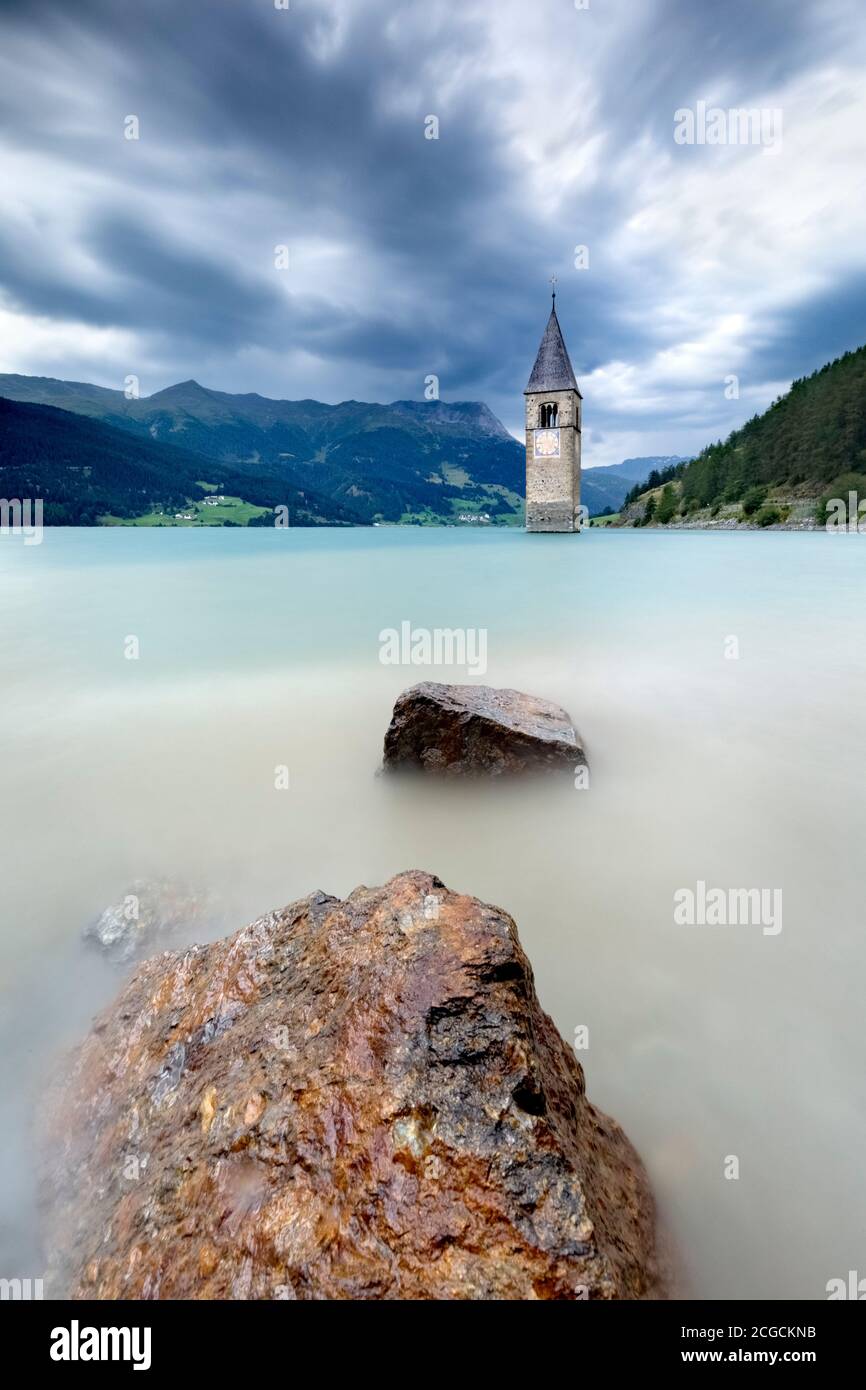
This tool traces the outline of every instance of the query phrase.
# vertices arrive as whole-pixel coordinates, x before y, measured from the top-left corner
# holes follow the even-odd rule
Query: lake
[[[512,913],[534,968],[540,999],[569,1041],[586,1028],[589,1045],[579,1051],[591,1099],[621,1122],[649,1168],[664,1231],[679,1258],[681,1291],[698,1298],[824,1298],[827,1280],[866,1268],[863,1163],[866,1150],[866,1046],[864,1042],[866,773],[866,541],[856,535],[588,530],[579,536],[384,528],[368,530],[47,530],[40,546],[0,536],[3,894],[0,1131],[0,1277],[40,1275],[30,1119],[51,1058],[117,990],[122,976],[79,941],[82,927],[139,878],[170,875],[219,895],[229,929],[318,888],[339,895],[415,866]],[[440,783],[375,777],[393,700],[416,680],[472,680],[527,690],[566,706],[590,757],[589,787],[562,778],[540,783]],[[380,632],[407,622],[415,629],[468,629],[485,635],[486,670],[382,664]],[[687,925],[675,919],[675,894],[698,887],[778,893],[779,921]]]

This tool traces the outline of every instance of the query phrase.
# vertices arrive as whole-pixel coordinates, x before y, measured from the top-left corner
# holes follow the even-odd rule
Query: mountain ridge
[[[193,453],[54,406],[13,401],[0,396],[0,490],[6,498],[38,498],[43,501],[45,525],[94,525],[130,521],[153,513],[153,524],[170,524],[191,505],[210,524],[259,524],[262,516],[272,525],[276,507],[286,507],[293,526],[357,524],[357,516],[313,492],[292,487],[284,480],[240,474]],[[216,493],[229,496],[227,505],[213,512],[206,499]]]
[[[315,514],[320,516],[321,498],[330,499],[336,522],[350,515],[360,524],[408,522],[442,524],[474,517],[495,524],[522,525],[525,472],[524,449],[485,403],[476,401],[420,401],[401,399],[385,404],[348,400],[332,405],[307,398],[297,401],[267,397],[255,392],[235,394],[204,386],[193,377],[170,385],[146,397],[128,397],[123,390],[55,378],[0,374],[0,396],[25,404],[52,407],[198,456],[247,477],[257,496],[287,488],[317,497]],[[654,461],[632,460],[609,468],[583,470],[583,499],[591,513],[618,509],[629,487],[647,475],[637,465]]]
[[[403,401],[386,404],[346,401],[334,406],[312,400],[278,400],[251,393],[241,396],[208,388],[191,378],[146,397],[128,398],[122,390],[11,374],[0,377],[0,395],[31,404],[52,405],[157,441],[177,445],[238,472],[281,480],[295,488],[331,498],[337,514],[348,508],[359,523],[417,521],[432,523],[453,520],[461,514],[478,514],[507,525],[522,521],[523,451],[484,403],[477,402]]]

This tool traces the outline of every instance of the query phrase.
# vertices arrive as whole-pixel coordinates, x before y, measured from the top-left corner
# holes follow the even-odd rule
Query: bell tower
[[[560,328],[555,305],[555,276],[551,312],[525,393],[526,441],[526,530],[530,532],[574,532],[580,529],[581,409],[582,399]]]

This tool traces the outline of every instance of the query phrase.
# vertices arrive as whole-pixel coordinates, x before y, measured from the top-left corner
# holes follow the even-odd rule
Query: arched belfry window
[[[549,402],[540,405],[540,428],[556,428],[558,424],[558,405],[553,402]]]

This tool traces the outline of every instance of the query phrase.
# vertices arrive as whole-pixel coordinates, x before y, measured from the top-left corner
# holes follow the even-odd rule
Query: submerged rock
[[[160,947],[171,935],[213,919],[216,915],[215,906],[208,894],[194,894],[184,886],[169,880],[136,880],[119,901],[105,909],[100,917],[85,927],[82,936],[98,945],[110,959],[118,963],[127,963]]]
[[[45,1198],[51,1294],[82,1298],[605,1299],[657,1296],[653,1201],[640,1160],[617,1124],[587,1101],[581,1066],[537,1001],[530,967],[511,917],[418,871],[401,874],[379,889],[357,888],[344,902],[319,893],[263,917],[226,940],[147,961],[76,1052],[51,1104]]]
[[[567,712],[558,705],[518,691],[475,685],[454,685],[424,682],[408,689],[398,698],[384,742],[384,765],[386,769],[407,768],[450,774],[472,773],[499,774],[545,769],[575,767],[587,763],[584,750]]]

